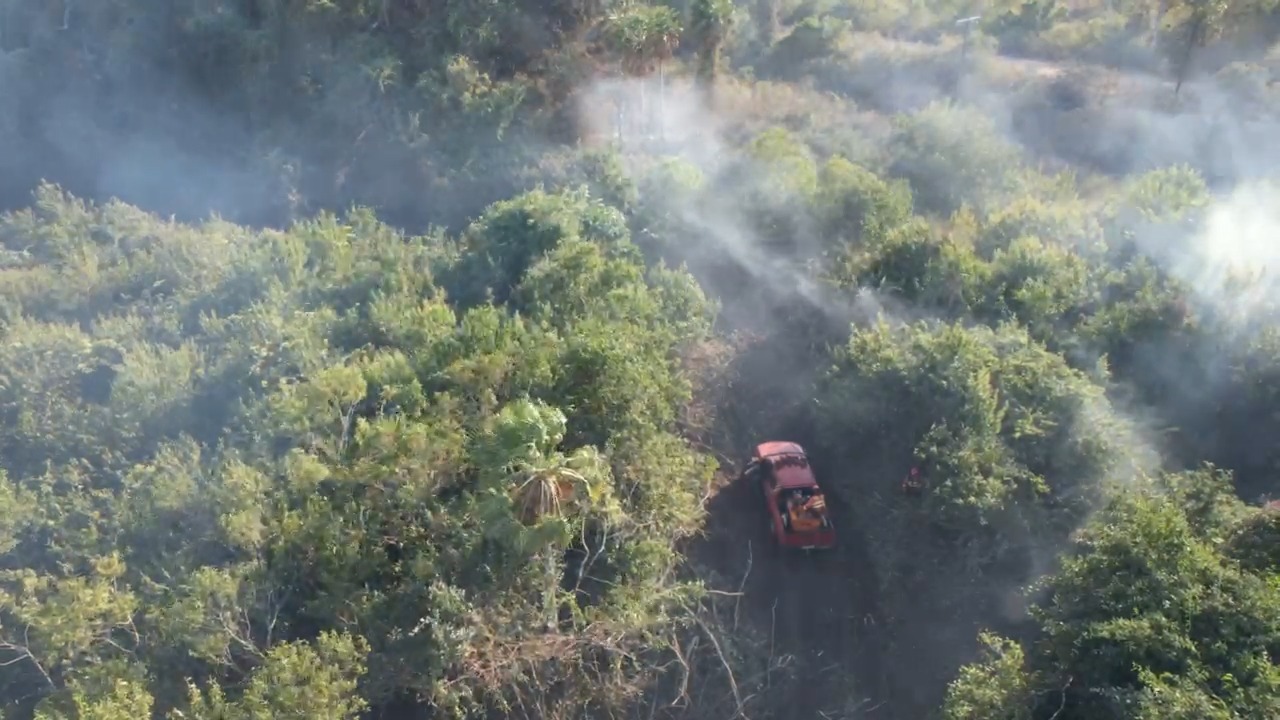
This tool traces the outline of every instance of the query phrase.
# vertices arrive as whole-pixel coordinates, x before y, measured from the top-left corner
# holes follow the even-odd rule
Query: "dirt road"
[[[880,584],[865,539],[844,499],[829,492],[828,503],[838,535],[838,547],[828,552],[807,553],[780,549],[772,539],[760,486],[736,476],[737,467],[726,471],[722,486],[709,498],[706,533],[689,552],[696,563],[715,568],[720,576],[738,579],[739,587],[724,589],[741,591],[738,620],[767,636],[771,663],[782,672],[766,683],[768,693],[776,694],[769,717],[802,720],[915,717],[898,713],[886,691],[888,684],[882,655],[877,590]],[[809,432],[776,408],[777,428],[757,431],[753,422],[741,425],[740,454],[746,456],[752,444],[766,438],[752,436],[756,432],[782,433],[766,439],[792,439],[804,445]],[[832,473],[850,470],[828,466],[820,456],[810,458],[821,483],[831,488]]]

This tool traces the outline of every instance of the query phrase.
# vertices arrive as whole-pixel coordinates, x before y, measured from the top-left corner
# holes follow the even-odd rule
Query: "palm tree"
[[[500,471],[490,477],[499,480],[498,487],[512,498],[517,519],[526,526],[537,527],[549,520],[568,521],[581,518],[590,513],[611,513],[615,505],[610,495],[608,463],[595,447],[585,447],[566,455],[556,449],[564,437],[568,420],[558,409],[527,399],[509,404],[500,411],[475,449],[473,457],[480,467]],[[540,550],[545,570],[544,608],[551,623],[556,615],[555,599],[559,582],[557,563],[561,550],[560,543],[550,542]]]
[[[691,28],[697,44],[698,54],[697,76],[706,92],[710,93],[719,70],[721,50],[731,28],[734,8],[732,0],[693,0],[690,7],[691,19]]]
[[[656,60],[659,84],[658,107],[659,138],[665,138],[665,61],[671,58],[678,46],[681,30],[679,20],[674,11],[669,8],[661,7],[667,12],[650,24],[646,45],[650,56]]]
[[[659,110],[661,114],[665,90],[664,62],[670,58],[678,44],[681,30],[678,14],[667,6],[627,5],[608,19],[605,28],[606,37],[614,52],[619,55],[621,70],[628,76],[641,79],[640,111],[642,116],[647,115],[644,78],[651,73],[656,66],[660,79]]]
[[[601,500],[607,485],[594,481],[571,466],[595,468],[605,467],[603,459],[594,448],[582,448],[569,457],[555,451],[519,465],[508,477],[518,517],[527,526],[539,525],[548,518],[564,519],[571,515],[579,515]],[[554,544],[548,544],[541,552],[544,565],[544,586],[542,603],[548,627],[553,627],[557,616],[556,598],[561,579],[558,564],[563,549]]]
[[[599,466],[602,460],[595,448],[584,448],[567,457],[559,452],[520,464],[506,477],[512,486],[511,493],[516,504],[518,517],[527,525],[533,525],[548,517],[565,518],[567,510],[575,505],[585,507],[599,499],[602,491],[601,485],[590,480],[572,466]]]

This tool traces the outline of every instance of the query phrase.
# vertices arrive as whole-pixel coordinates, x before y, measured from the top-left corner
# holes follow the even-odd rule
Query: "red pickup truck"
[[[836,538],[826,505],[824,493],[818,484],[802,447],[794,442],[772,441],[759,444],[743,474],[750,482],[760,482],[769,519],[769,530],[780,546],[806,550],[834,548]]]

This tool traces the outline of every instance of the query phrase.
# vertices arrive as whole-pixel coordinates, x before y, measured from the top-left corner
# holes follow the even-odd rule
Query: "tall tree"
[[[762,45],[766,48],[772,45],[780,28],[779,9],[779,0],[756,0],[753,8],[755,17],[754,18]]]
[[[732,18],[734,7],[731,0],[693,0],[690,7],[691,21],[690,26],[698,53],[697,77],[705,92],[711,93],[720,68],[722,47],[732,27]]]
[[[665,87],[664,62],[671,57],[678,43],[681,30],[679,15],[667,6],[626,5],[609,18],[605,27],[606,37],[612,50],[619,56],[621,69],[627,76],[640,79],[640,116],[647,120],[649,116],[646,100],[646,77],[656,69],[659,75],[659,118],[663,110]]]

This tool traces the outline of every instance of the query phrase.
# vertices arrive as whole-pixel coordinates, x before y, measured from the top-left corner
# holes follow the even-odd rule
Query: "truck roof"
[[[802,447],[797,443],[786,441],[771,441],[758,444],[755,450],[756,456],[762,459],[772,456],[781,455],[795,454],[803,456],[805,453]]]
[[[817,486],[816,480],[810,466],[806,465],[801,466],[791,465],[776,468],[774,474],[777,480],[777,486],[784,489],[803,488],[812,488]]]
[[[773,463],[773,473],[778,487],[783,489],[816,487],[817,483],[803,448],[795,442],[773,441],[759,444],[756,449],[756,456],[764,460],[778,460],[782,462]]]

